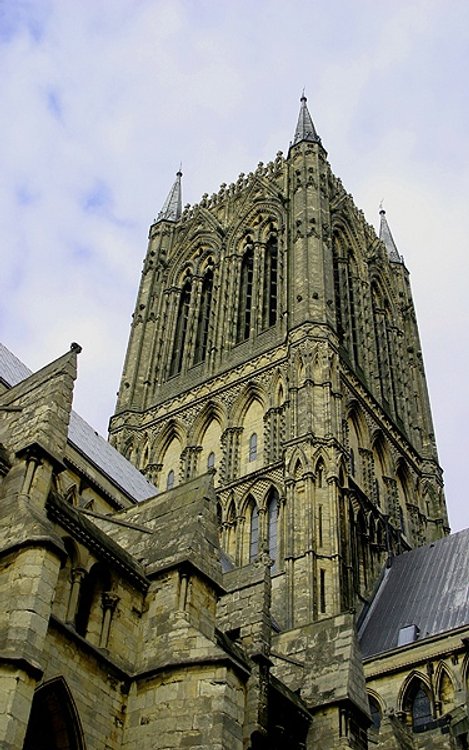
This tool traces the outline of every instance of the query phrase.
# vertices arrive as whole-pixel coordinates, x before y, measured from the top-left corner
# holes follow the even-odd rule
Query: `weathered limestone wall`
[[[245,696],[243,686],[233,673],[226,667],[206,666],[191,666],[164,671],[134,683],[129,693],[127,715],[122,750],[132,750],[136,747],[160,750],[171,750],[175,748],[197,748],[201,750],[243,750],[242,731]]]

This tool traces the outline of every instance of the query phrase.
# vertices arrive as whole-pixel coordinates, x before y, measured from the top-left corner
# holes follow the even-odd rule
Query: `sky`
[[[469,98],[466,91],[469,66],[469,2],[459,0],[159,0],[0,0],[0,340],[34,370],[67,351],[72,340],[82,344],[74,408],[104,436],[114,407],[150,225],[161,208],[182,161],[184,203],[194,203],[257,166],[286,151],[294,133],[302,89],[333,168],[375,229],[381,200],[397,245],[410,271],[452,529],[469,527],[465,464],[469,459],[469,399],[466,374],[469,358],[469,249],[466,233],[469,193]]]

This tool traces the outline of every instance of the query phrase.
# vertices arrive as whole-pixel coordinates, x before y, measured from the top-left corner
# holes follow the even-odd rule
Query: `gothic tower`
[[[419,339],[407,268],[395,245],[383,210],[378,238],[332,170],[303,95],[295,135],[286,156],[279,152],[274,160],[201,200],[197,206],[182,208],[180,171],[158,218],[152,223],[116,410],[110,425],[110,440],[162,491],[201,473],[212,472],[217,495],[220,536],[228,567],[248,566],[260,558],[270,560],[273,621],[281,631],[339,614],[366,600],[387,557],[447,534],[448,525]]]

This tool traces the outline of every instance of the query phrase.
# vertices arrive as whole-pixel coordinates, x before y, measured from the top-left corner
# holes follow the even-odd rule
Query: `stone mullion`
[[[245,533],[246,519],[244,515],[240,515],[237,519],[236,526],[237,530],[236,547],[236,562],[238,565],[242,565],[249,561],[244,558],[245,544],[244,546],[245,538]]]
[[[103,619],[99,642],[99,648],[106,648],[108,644],[112,617],[118,602],[120,598],[115,593],[109,592],[103,592],[101,599],[101,604],[103,611]]]
[[[259,323],[259,316],[262,312],[262,300],[260,300],[260,290],[262,275],[262,269],[260,265],[260,257],[261,253],[258,252],[258,248],[261,247],[259,243],[254,243],[253,250],[253,272],[252,287],[251,310],[250,330],[249,337],[251,342],[261,329],[262,317]],[[261,309],[259,313],[259,308]]]
[[[341,587],[343,586],[341,565],[343,552],[341,541],[340,527],[341,501],[337,476],[327,477],[327,485],[328,501],[327,506],[323,502],[323,514],[326,506],[329,511],[327,522],[328,522],[328,532],[326,536],[323,530],[323,543],[322,547],[325,551],[331,562],[328,578],[328,585],[326,591],[326,611],[331,612],[338,612],[342,610],[341,593]]]
[[[312,614],[313,619],[317,619],[318,608],[317,603],[317,567],[315,558],[316,546],[314,538],[315,529],[314,528],[315,507],[314,498],[314,477],[312,472],[305,472],[304,477],[305,513],[305,552],[308,570],[307,583],[308,589],[307,594],[309,602],[308,608],[308,612]]]
[[[74,624],[77,611],[81,585],[86,573],[86,569],[78,567],[71,570],[71,581],[72,583],[68,603],[66,615],[66,622],[69,623]]]
[[[257,302],[255,310],[256,316],[256,332],[261,332],[264,328],[263,322],[264,316],[264,292],[267,281],[265,277],[265,259],[266,247],[265,243],[256,243],[254,250],[254,257],[258,256],[256,261],[257,269],[257,287],[256,296]],[[268,325],[265,326],[267,329]]]
[[[208,328],[207,339],[207,345],[206,360],[208,372],[212,373],[215,369],[216,365],[216,357],[219,347],[217,340],[217,333],[220,327],[220,321],[222,317],[220,301],[221,297],[218,293],[219,288],[219,265],[213,267],[213,279],[211,295],[209,303]]]
[[[264,507],[258,507],[259,527],[259,555],[264,551],[268,551],[268,527],[267,529],[268,518],[267,509]]]
[[[233,343],[229,329],[229,325],[232,324],[233,300],[233,278],[234,274],[231,272],[232,258],[224,258],[224,252],[222,252],[219,262],[214,268],[211,317],[214,321],[213,326],[213,336],[210,343],[212,355],[209,363],[214,370],[221,361],[225,346],[231,347]]]
[[[278,526],[277,536],[278,544],[278,568],[283,570],[284,566],[284,523],[285,511],[286,499],[284,496],[279,499],[278,508],[278,518],[277,522]]]

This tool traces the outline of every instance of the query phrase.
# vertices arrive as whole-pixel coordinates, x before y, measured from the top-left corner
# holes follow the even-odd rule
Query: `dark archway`
[[[23,750],[85,750],[83,735],[77,711],[73,699],[64,678],[56,678],[43,684],[35,691]]]

